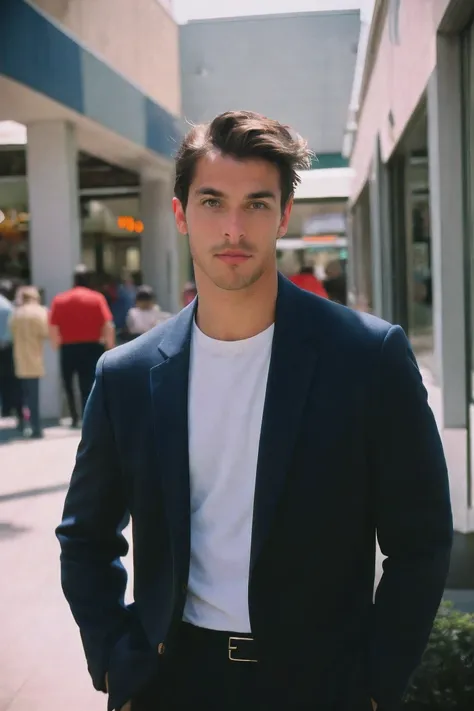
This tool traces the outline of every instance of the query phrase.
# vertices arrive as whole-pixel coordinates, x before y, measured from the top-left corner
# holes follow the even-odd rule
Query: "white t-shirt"
[[[199,627],[249,634],[248,587],[254,499],[258,451],[274,329],[273,325],[254,337],[239,341],[220,341],[209,338],[194,325],[192,338],[189,395],[189,445],[191,500],[191,557],[188,595],[184,612],[184,620]]]
[[[137,307],[132,307],[128,312],[126,321],[128,331],[134,335],[140,335],[145,333],[149,330],[170,317],[168,313],[161,311],[158,305],[154,305],[149,309],[141,309]]]

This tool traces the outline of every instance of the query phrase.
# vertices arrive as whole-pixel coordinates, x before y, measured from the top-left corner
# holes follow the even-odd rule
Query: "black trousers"
[[[229,660],[229,637],[231,633],[202,630],[183,623],[175,651],[158,663],[160,666],[155,679],[132,702],[132,711],[195,711],[199,709],[206,711],[311,711],[315,711],[314,703],[303,707],[291,702],[291,690],[286,690],[285,698],[271,698],[271,693],[263,688],[259,677],[258,662],[234,661]],[[252,656],[252,648],[244,644],[236,655],[240,658],[248,658]]]
[[[74,423],[77,423],[79,418],[74,397],[73,382],[74,376],[77,374],[79,382],[79,387],[83,412],[88,398],[94,382],[95,372],[97,363],[104,350],[104,346],[96,342],[84,343],[66,344],[61,346],[60,355],[61,374],[66,395],[70,414]]]
[[[30,424],[34,435],[37,435],[41,434],[41,424],[39,404],[39,398],[40,378],[24,378],[26,379],[20,379],[21,388],[22,386],[23,401],[24,406],[28,407],[30,414]]]
[[[6,417],[16,415],[21,424],[22,419],[22,397],[21,386],[19,381],[15,374],[13,354],[13,346],[9,345],[0,348],[0,412],[1,416]]]

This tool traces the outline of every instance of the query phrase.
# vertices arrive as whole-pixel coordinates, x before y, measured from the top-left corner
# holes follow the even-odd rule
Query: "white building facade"
[[[0,9],[0,24],[8,29],[0,48],[0,209],[4,218],[0,225],[0,277],[14,276],[39,286],[48,305],[57,293],[71,287],[73,268],[83,261],[94,271],[119,276],[124,270],[137,273],[140,279],[154,287],[159,303],[167,310],[177,311],[180,306],[180,291],[188,276],[187,245],[176,235],[171,207],[174,173],[173,155],[182,135],[178,29],[171,13],[170,3],[153,0],[97,0],[93,2],[50,0],[3,0]],[[48,418],[58,418],[61,408],[57,355],[48,351],[46,377],[41,394],[43,414]]]

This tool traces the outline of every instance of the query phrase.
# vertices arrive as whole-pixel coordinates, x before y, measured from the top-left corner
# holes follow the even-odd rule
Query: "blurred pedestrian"
[[[126,335],[127,325],[127,316],[130,310],[135,305],[137,289],[132,278],[128,273],[124,273],[122,280],[117,281],[116,297],[110,306],[113,317],[118,341],[122,339]]]
[[[113,348],[115,344],[113,318],[104,295],[90,288],[91,274],[84,265],[79,265],[75,270],[73,288],[56,296],[51,304],[50,327],[51,342],[54,348],[58,348],[60,352],[61,373],[73,427],[78,427],[79,415],[75,401],[73,382],[77,374],[83,412],[92,387],[97,362],[104,350]]]
[[[162,311],[160,307],[156,302],[154,293],[151,287],[144,285],[138,287],[136,294],[136,305],[129,310],[126,320],[127,331],[131,337],[136,337],[145,333],[162,322],[171,317],[170,313]]]
[[[305,260],[305,254],[302,249],[299,253],[300,268],[298,273],[290,276],[290,281],[300,288],[315,294],[326,299],[328,295],[319,279],[315,275],[313,267],[311,264],[307,264]]]
[[[188,281],[185,285],[183,289],[183,306],[189,305],[195,298],[197,294],[196,286],[194,282]]]
[[[13,299],[15,294],[12,282],[3,279],[0,283],[0,412],[3,417],[16,416],[18,428],[21,432],[23,425],[23,415],[20,384],[15,374],[12,338],[9,326],[10,319],[14,309]]]
[[[324,281],[324,286],[330,299],[338,303],[345,305],[347,304],[347,282],[344,270],[341,261],[338,259],[329,262],[326,266],[326,277]]]
[[[102,357],[86,413],[83,435],[57,535],[61,544],[62,586],[78,624],[95,688],[109,693],[109,709],[205,711],[310,711],[395,711],[425,647],[446,583],[453,532],[447,472],[441,442],[413,354],[401,328],[303,291],[277,273],[276,243],[287,232],[299,171],[309,166],[310,154],[303,139],[277,121],[239,110],[192,128],[177,154],[174,211],[178,232],[189,239],[198,293],[197,302],[138,340]],[[133,520],[134,603],[125,606],[127,575],[121,560],[129,548],[122,529],[129,511]],[[376,532],[387,561],[374,601]]]
[[[13,339],[13,345],[15,373],[20,382],[21,387],[23,408],[27,409],[32,438],[41,438],[43,434],[41,424],[39,396],[40,380],[45,375],[44,354],[44,344],[49,335],[47,309],[40,304],[40,295],[36,287],[29,286],[21,288],[21,304],[14,309],[10,319],[10,327]],[[26,425],[26,417],[23,424]]]

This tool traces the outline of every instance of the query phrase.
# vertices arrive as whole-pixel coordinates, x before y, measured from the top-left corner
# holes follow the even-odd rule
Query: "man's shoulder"
[[[48,318],[48,311],[46,307],[40,304],[31,304],[27,311],[27,315],[34,320],[43,321]]]
[[[61,304],[66,304],[80,302],[82,303],[87,302],[102,302],[106,297],[100,292],[93,289],[82,287],[73,287],[73,288],[57,294],[53,299],[52,303]]]
[[[153,328],[146,333],[127,343],[118,346],[107,352],[103,360],[103,366],[108,373],[122,374],[138,372],[142,370],[148,370],[159,363],[162,359],[159,351],[159,347],[165,336],[173,326],[177,317],[175,316]]]
[[[54,306],[60,305],[66,303],[70,300],[73,295],[73,289],[70,289],[63,292],[60,292],[54,296],[52,300],[51,305]]]
[[[79,302],[89,304],[98,304],[107,303],[107,300],[104,294],[94,289],[85,287],[77,287],[71,290],[70,295],[71,302],[76,300]]]
[[[327,346],[336,345],[341,347],[354,348],[375,345],[381,345],[392,325],[386,321],[369,313],[358,311],[307,292],[302,292],[300,296],[303,319],[308,323],[310,329],[324,341]]]

